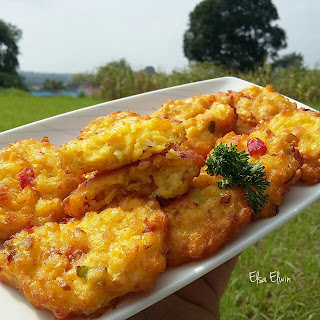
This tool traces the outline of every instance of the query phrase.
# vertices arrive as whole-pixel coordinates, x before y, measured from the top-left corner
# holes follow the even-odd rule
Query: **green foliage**
[[[97,78],[100,82],[101,88],[101,93],[102,97],[109,97],[112,99],[122,98],[123,97],[132,95],[136,93],[135,86],[135,81],[136,77],[133,71],[130,66],[124,59],[120,60],[111,62],[106,65],[99,68],[97,74]]]
[[[293,53],[287,54],[282,56],[282,57],[274,59],[274,60],[271,65],[273,69],[278,68],[285,68],[285,69],[293,67],[299,68],[303,68],[303,62],[304,58],[303,58],[302,54],[298,54],[294,52]]]
[[[251,72],[235,74],[238,77],[263,86],[267,84],[271,84],[277,92],[302,102],[316,104],[320,104],[320,92],[318,89],[318,85],[320,82],[320,70],[316,69],[309,70],[309,69],[297,67],[293,67],[286,69],[280,69],[272,70],[271,65],[265,65]]]
[[[254,163],[249,161],[249,155],[243,151],[237,152],[237,146],[231,146],[221,143],[218,146],[214,147],[213,151],[210,153],[206,161],[207,168],[206,170],[209,175],[221,175],[222,179],[217,184],[220,189],[224,188],[225,189],[235,186],[246,189],[246,198],[251,203],[254,214],[260,212],[264,205],[267,204],[268,196],[265,192],[266,188],[269,184],[266,178],[263,165],[259,163]]]
[[[92,72],[91,73],[87,72],[88,73],[79,73],[72,75],[71,79],[69,80],[68,87],[71,88],[90,87],[97,87],[99,86],[99,82],[97,80],[96,74]]]
[[[43,82],[42,86],[42,90],[55,91],[61,90],[65,89],[65,87],[62,81],[54,79],[47,79]]]
[[[17,59],[19,53],[18,42],[21,38],[23,32],[15,26],[4,21],[0,19],[0,87],[15,87],[25,89],[27,88],[24,85],[22,80],[17,71],[18,65],[18,57]]]
[[[4,21],[0,19],[0,50],[1,48],[0,55],[0,70],[3,72],[15,72],[18,65],[18,61],[17,57],[19,53],[17,42],[21,39],[22,31],[15,26]]]
[[[270,0],[260,0],[256,1],[246,0],[204,0],[196,6],[194,10],[190,14],[189,27],[184,36],[184,54],[191,61],[209,61],[221,66],[236,70],[251,70],[255,67],[263,65],[268,56],[276,58],[278,50],[286,47],[286,38],[285,31],[272,23],[279,19],[276,8]]]
[[[106,65],[99,68],[96,75],[96,79],[100,84],[100,92],[102,97],[107,100],[112,100],[136,94],[176,85],[181,83],[181,81],[174,81],[174,76],[171,77],[163,73],[154,73],[150,68],[137,72],[133,71],[130,65],[124,58],[120,60],[111,62]]]
[[[228,76],[232,76],[240,78],[262,86],[269,84],[273,85],[276,91],[302,102],[316,104],[320,104],[320,91],[317,89],[320,82],[320,70],[316,69],[311,70],[306,68],[294,67],[283,69],[281,68],[273,69],[271,65],[266,63],[263,65],[247,72],[233,71],[221,66],[217,66],[212,63],[207,61],[201,62],[192,62],[182,70],[175,70],[169,74],[161,72],[157,72],[153,74],[143,71],[134,72],[126,61],[114,62],[98,69],[95,79],[100,79],[100,88],[103,99],[108,100],[116,99],[127,96],[164,88],[193,82],[210,79]]]
[[[15,72],[1,72],[0,70],[0,87],[5,88],[18,88],[24,90],[28,90],[22,79],[18,73],[14,71]]]

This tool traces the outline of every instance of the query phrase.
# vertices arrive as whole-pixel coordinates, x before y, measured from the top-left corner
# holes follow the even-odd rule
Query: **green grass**
[[[320,199],[296,217],[243,252],[239,258],[238,263],[231,278],[230,282],[221,302],[221,319],[250,319],[254,320],[299,319],[320,319],[320,304],[319,300],[320,294],[320,243],[319,239],[320,229]],[[269,277],[269,273],[273,271],[279,271],[281,276],[288,276],[292,282],[284,282],[279,284],[270,282],[258,284],[249,282],[249,274],[253,271],[259,271],[261,277]]]
[[[229,284],[221,303],[221,320],[245,319],[262,320],[289,319],[320,319],[320,288],[320,201],[318,201],[283,226],[243,252],[240,257]],[[79,98],[63,97],[44,98],[31,96],[21,92],[9,90],[0,93],[0,131],[5,130],[44,118],[101,102],[101,100],[90,97]],[[291,283],[263,283],[258,285],[249,281],[249,273],[253,271],[259,271],[261,276],[268,276],[271,271],[280,271],[281,276],[291,277]],[[311,106],[320,110],[315,104]]]
[[[68,96],[44,97],[36,97],[24,92],[13,90],[6,90],[4,91],[0,91],[0,132],[35,121],[88,106],[103,102],[102,99],[90,97],[90,96],[75,98]]]

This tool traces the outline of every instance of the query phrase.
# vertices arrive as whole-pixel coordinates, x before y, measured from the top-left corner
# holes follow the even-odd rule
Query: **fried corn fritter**
[[[170,149],[169,151],[153,155],[148,159],[139,161],[133,164],[122,168],[104,172],[99,172],[80,185],[64,201],[64,208],[65,214],[76,217],[81,216],[88,211],[97,211],[104,207],[111,202],[116,195],[127,193],[136,193],[142,196],[160,197],[167,199],[182,195],[188,190],[194,177],[198,176],[201,168],[204,164],[204,158],[198,155],[193,151],[182,151]]]
[[[239,92],[229,91],[229,94],[232,100],[232,103],[236,110],[238,117],[235,132],[239,134],[248,134],[251,129],[263,121],[265,117],[277,115],[281,110],[288,109],[294,110],[298,108],[295,103],[291,102],[281,94],[275,92],[271,85],[267,85],[266,87],[262,88],[256,86],[252,86]]]
[[[182,147],[186,150],[192,150],[205,157],[209,153],[217,138],[221,137],[228,132],[234,130],[236,121],[236,115],[234,109],[230,106],[231,102],[231,98],[226,93],[217,93],[219,94],[201,95],[199,94],[184,100],[168,101],[158,110],[150,116],[160,116],[167,119],[175,119],[181,122],[186,130],[187,141],[182,144]]]
[[[318,183],[320,180],[320,113],[315,111],[301,109],[295,110],[287,109],[267,121],[267,125],[275,134],[287,139],[296,140],[298,149],[302,157],[303,164],[301,170],[301,180],[310,184]]]
[[[164,271],[166,264],[168,218],[159,208],[158,203],[153,200],[128,197],[120,201],[119,206],[107,209],[99,214],[95,212],[89,212],[80,220],[72,219],[65,224],[51,223],[25,230],[17,234],[11,239],[5,242],[5,249],[0,252],[0,278],[2,282],[18,288],[37,309],[49,309],[60,319],[70,316],[87,316],[101,310],[113,303],[115,298],[122,296],[129,292],[144,291],[152,287],[160,274]]]
[[[149,158],[152,154],[159,153],[173,145],[182,143],[185,139],[185,130],[183,126],[176,121],[165,119],[158,117],[140,116],[139,114],[129,111],[123,112],[115,112],[106,116],[100,117],[92,121],[81,132],[79,136],[76,140],[72,140],[61,146],[61,150],[66,160],[65,165],[69,172],[78,173],[84,173],[96,170],[108,170],[118,168],[135,161]]]
[[[184,195],[168,206],[161,209],[168,214],[170,222],[168,246],[169,248],[167,260],[169,266],[177,266],[192,261],[192,260],[205,258],[223,246],[229,240],[237,234],[241,226],[248,224],[250,222],[252,210],[245,198],[245,191],[236,187],[225,190],[219,189],[217,185],[218,178],[201,172],[200,176],[194,179],[192,188]]]
[[[40,225],[49,221],[57,221],[63,217],[62,201],[81,181],[77,176],[67,173],[62,169],[61,164],[62,159],[58,148],[51,144],[46,137],[40,141],[34,140],[33,139],[16,142],[1,150],[0,155],[0,239],[7,239],[13,234],[30,225]]]
[[[241,227],[256,219],[275,215],[284,195],[299,178],[308,183],[320,182],[320,117],[318,112],[298,110],[296,105],[267,85],[264,89],[254,86],[236,92],[196,95],[187,99],[167,102],[150,116],[142,116],[131,111],[115,112],[91,121],[80,133],[77,139],[68,142],[56,149],[47,139],[19,141],[0,151],[0,239],[7,239],[0,254],[0,281],[19,289],[36,309],[50,309],[59,320],[80,316],[95,317],[101,314],[105,308],[114,307],[120,298],[128,293],[149,290],[167,266],[178,266],[191,261],[206,258],[223,246],[238,233]],[[262,163],[270,185],[265,189],[269,201],[258,214],[253,214],[253,209],[246,197],[246,190],[236,187],[221,190],[217,184],[222,178],[205,173],[204,161],[214,145],[222,143],[236,146],[250,154],[249,161]]]
[[[237,150],[240,151],[244,150],[250,155],[249,157],[252,161],[261,163],[265,168],[264,170],[270,185],[266,187],[266,194],[269,194],[268,204],[262,208],[261,212],[253,215],[253,219],[265,217],[271,217],[277,214],[278,208],[282,201],[283,196],[300,177],[301,171],[301,161],[298,152],[291,143],[280,137],[273,134],[273,132],[264,125],[256,127],[249,135],[236,135],[233,131],[217,141],[217,144],[221,142],[230,145],[237,145]],[[256,148],[248,147],[249,145],[255,144],[257,137],[259,140]]]

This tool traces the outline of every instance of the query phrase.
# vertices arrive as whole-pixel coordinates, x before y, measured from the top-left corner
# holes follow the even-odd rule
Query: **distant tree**
[[[55,91],[61,90],[65,89],[65,87],[62,81],[54,79],[47,79],[43,82],[42,86],[42,90]]]
[[[270,0],[204,0],[196,6],[194,10],[190,13],[189,27],[185,33],[183,46],[185,56],[191,61],[209,61],[217,65],[242,71],[252,69],[257,66],[261,66],[266,61],[267,57],[276,58],[278,50],[286,47],[286,36],[285,31],[273,23],[278,17],[277,9]]]
[[[131,95],[135,93],[135,89],[136,73],[132,69],[129,64],[125,59],[121,59],[117,61],[113,61],[103,66],[99,67],[97,73],[96,77],[100,85],[100,91],[103,98],[110,99],[112,100]]]
[[[15,26],[4,21],[0,19],[0,87],[15,87],[23,89],[27,89],[26,88],[20,76],[17,71],[19,65],[18,60],[19,49],[17,42],[21,39],[22,35],[22,31]]]
[[[112,73],[116,73],[118,72],[131,70],[131,67],[129,63],[123,58],[121,59],[110,62],[103,66],[100,66],[97,71],[96,77],[98,82],[100,83],[101,81],[105,76],[107,74],[111,75]]]
[[[145,72],[150,75],[154,75],[156,72],[153,66],[147,66],[146,68],[145,66],[144,72]]]
[[[271,65],[273,69],[280,68],[287,69],[291,67],[295,67],[302,68],[304,65],[304,59],[302,54],[300,53],[298,54],[294,52],[293,53],[287,54],[275,59],[274,60]]]
[[[94,73],[76,73],[78,74],[74,74],[69,81],[68,86],[69,87],[73,88],[86,87],[97,87],[100,85],[99,84]]]

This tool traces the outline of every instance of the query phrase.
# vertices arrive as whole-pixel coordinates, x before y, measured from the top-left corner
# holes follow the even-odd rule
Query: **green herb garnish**
[[[270,185],[269,181],[266,179],[266,175],[264,171],[264,166],[260,163],[249,162],[249,155],[244,151],[237,152],[237,146],[232,144],[229,146],[220,142],[218,146],[214,147],[213,151],[208,157],[206,162],[207,168],[207,173],[213,175],[213,174],[223,176],[222,180],[218,181],[218,187],[221,189],[226,189],[235,185],[240,188],[246,188],[246,198],[251,203],[253,211],[255,214],[261,211],[265,204],[267,204],[269,198],[268,194],[265,194],[266,186]]]
[[[76,271],[76,273],[78,277],[86,279],[87,277],[87,275],[90,269],[90,267],[86,266],[77,266]]]

